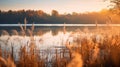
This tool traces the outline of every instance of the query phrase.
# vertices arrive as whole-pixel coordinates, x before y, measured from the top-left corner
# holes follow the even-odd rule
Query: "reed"
[[[119,59],[120,51],[119,53],[120,47],[120,29],[118,28],[112,27],[114,28],[105,28],[101,29],[101,31],[95,28],[94,30],[91,30],[87,28],[83,29],[83,31],[80,30],[72,31],[72,33],[67,32],[65,29],[66,28],[63,28],[63,32],[60,36],[60,32],[59,35],[61,38],[64,38],[67,34],[68,39],[65,42],[65,44],[61,41],[62,46],[66,46],[63,48],[57,48],[52,52],[55,54],[52,55],[51,49],[55,49],[53,48],[50,49],[50,48],[43,50],[41,48],[37,48],[38,43],[37,45],[35,38],[35,36],[34,34],[35,30],[34,23],[30,29],[24,26],[20,26],[21,30],[24,34],[22,35],[26,36],[22,38],[26,38],[28,37],[30,38],[27,44],[22,44],[20,51],[18,55],[19,58],[17,62],[15,59],[14,52],[15,52],[14,47],[15,44],[11,43],[12,47],[10,48],[12,49],[11,51],[3,50],[2,51],[4,42],[6,42],[5,44],[9,44],[7,43],[12,39],[10,35],[8,39],[5,39],[8,41],[4,41],[4,37],[5,36],[1,36],[3,39],[0,39],[0,66],[3,67],[50,67],[48,66],[55,67],[74,67],[72,66],[79,67],[120,67],[120,57]],[[20,34],[15,30],[11,30],[12,34],[16,35]],[[9,35],[9,33],[5,30],[4,29],[2,35]],[[42,34],[40,29],[40,32],[36,32],[40,35],[37,37],[41,37],[44,35],[42,31]],[[69,39],[70,37],[73,38],[72,42],[68,42],[70,41]],[[52,56],[52,58],[53,59],[49,59],[49,55],[50,56]],[[54,35],[50,35],[56,37],[58,34]],[[97,24],[96,22],[96,27],[98,27]],[[55,42],[58,41],[56,40],[58,39],[54,40]],[[47,37],[49,36],[46,36],[46,39],[48,39]],[[5,47],[9,45],[5,45],[4,45]],[[52,37],[48,37],[50,38],[52,38]],[[61,40],[63,39],[59,39]],[[26,25],[26,22],[25,23]]]

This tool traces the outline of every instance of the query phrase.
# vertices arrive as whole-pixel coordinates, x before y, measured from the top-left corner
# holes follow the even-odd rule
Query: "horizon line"
[[[31,25],[38,26],[120,26],[120,24],[0,24],[0,28],[1,27],[7,26],[5,27],[10,26],[10,27],[13,26],[33,26]]]

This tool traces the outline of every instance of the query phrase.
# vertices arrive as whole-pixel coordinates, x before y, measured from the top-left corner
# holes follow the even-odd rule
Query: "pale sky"
[[[36,10],[42,10],[47,13],[52,13],[50,12],[54,9],[58,11],[60,13],[66,13],[64,12],[68,13],[77,12],[79,13],[83,12],[81,13],[86,12],[99,11],[103,9],[108,8],[109,4],[109,2],[105,2],[102,0],[0,0],[0,10],[4,11],[11,10],[23,10],[21,9],[29,10],[27,9]]]

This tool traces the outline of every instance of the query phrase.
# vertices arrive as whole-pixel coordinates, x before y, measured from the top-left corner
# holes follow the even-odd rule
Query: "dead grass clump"
[[[18,34],[17,30],[11,30],[11,35],[18,35]]]
[[[16,66],[10,55],[9,55],[7,59],[5,60],[4,58],[0,57],[0,61],[2,64],[0,65],[7,67],[16,67]]]
[[[6,30],[2,30],[1,33],[1,35],[9,35],[9,34]]]

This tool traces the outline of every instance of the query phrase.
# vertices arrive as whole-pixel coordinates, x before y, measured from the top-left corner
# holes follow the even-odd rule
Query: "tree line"
[[[99,23],[107,23],[105,22],[109,20],[108,17],[110,14],[107,14],[110,12],[107,10],[103,10],[100,12],[91,12],[81,13],[73,12],[72,14],[68,13],[60,14],[59,13],[57,10],[53,10],[52,9],[51,14],[45,13],[44,11],[40,10],[25,10],[11,11],[13,10],[5,11],[1,11],[0,9],[0,24],[13,24],[24,23],[24,18],[28,19],[27,20],[27,24],[32,24],[30,23],[39,24],[64,24],[62,23],[71,24],[75,24],[73,23],[78,24],[86,24],[93,23],[93,24],[97,21]],[[114,18],[111,19],[114,20]]]

